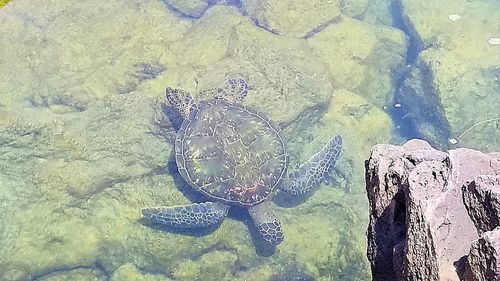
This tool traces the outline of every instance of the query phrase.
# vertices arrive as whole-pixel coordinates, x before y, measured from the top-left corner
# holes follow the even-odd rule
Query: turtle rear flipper
[[[144,218],[152,222],[182,228],[187,228],[204,227],[217,224],[223,220],[227,215],[229,208],[229,206],[223,204],[211,202],[206,202],[204,203],[196,203],[185,205],[167,207],[145,208],[141,210],[143,214]]]
[[[201,92],[201,96],[218,98],[219,99],[223,99],[230,102],[236,103],[240,103],[247,95],[250,88],[246,81],[240,77],[230,77],[224,81],[224,85],[210,89],[205,90]]]
[[[167,86],[166,91],[166,99],[177,111],[184,119],[188,119],[191,109],[191,107],[195,105],[194,100],[189,92],[179,89],[175,89]]]
[[[317,153],[312,156],[309,161],[305,162],[296,170],[289,174],[287,179],[284,183],[281,188],[282,191],[295,195],[302,195],[319,186],[326,176],[332,172],[336,162],[340,155],[342,147],[342,138],[338,135],[336,135]]]
[[[284,236],[282,231],[280,222],[275,218],[271,210],[268,202],[263,202],[263,203],[253,206],[248,209],[251,216],[260,233],[266,241],[274,245],[278,245],[284,240]]]

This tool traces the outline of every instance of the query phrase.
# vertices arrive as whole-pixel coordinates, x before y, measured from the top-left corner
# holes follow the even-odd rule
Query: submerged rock
[[[199,90],[220,83],[228,72],[246,75],[253,89],[247,103],[268,113],[286,129],[293,144],[296,159],[307,159],[323,140],[346,128],[335,121],[337,114],[353,122],[357,129],[372,126],[352,133],[348,139],[357,140],[356,147],[365,147],[361,141],[366,130],[375,142],[379,136],[385,140],[391,125],[388,116],[355,94],[335,91],[326,65],[314,54],[307,40],[277,36],[260,28],[231,6],[213,6],[199,20],[185,19],[166,9],[160,1],[54,1],[40,9],[40,3],[30,0],[17,0],[0,10],[1,50],[0,71],[5,79],[0,82],[0,199],[2,203],[0,241],[0,280],[23,280],[72,268],[92,268],[96,265],[116,280],[130,275],[137,279],[154,280],[181,278],[225,278],[229,280],[265,280],[279,274],[279,269],[294,259],[307,275],[317,279],[351,276],[364,280],[368,275],[363,242],[362,195],[351,196],[346,190],[324,187],[295,209],[286,206],[276,207],[276,214],[282,221],[288,239],[269,257],[269,249],[261,249],[244,223],[246,216],[236,211],[215,230],[209,229],[180,232],[148,225],[141,221],[140,208],[147,206],[181,204],[205,199],[189,191],[169,161],[174,130],[168,117],[169,108],[162,104],[165,86],[185,88],[197,94]],[[338,112],[326,113],[336,108],[331,99],[335,95],[351,97]],[[335,177],[342,183],[351,182],[352,172]],[[345,159],[354,159],[355,150],[345,153]],[[316,140],[312,146],[302,149],[311,140]],[[368,122],[371,117],[381,117],[379,121]]]
[[[271,281],[280,281],[284,280],[297,281],[314,281],[314,277],[310,275],[302,268],[298,265],[291,261],[289,264],[285,265],[285,267],[281,269],[268,280]]]
[[[179,264],[174,270],[173,275],[176,280],[187,281],[195,280],[206,281],[212,280],[215,281],[232,279],[233,275],[232,273],[236,270],[237,257],[236,253],[232,253],[229,251],[211,251],[194,260],[189,259]]]
[[[269,0],[243,0],[243,9],[249,16],[255,20],[257,25],[277,34],[294,37],[303,37],[312,32],[317,28],[328,23],[338,17],[341,14],[340,1],[336,0],[327,1],[315,0],[308,1],[294,0],[275,1]]]
[[[201,18],[208,9],[215,5],[230,5],[239,6],[239,0],[161,0],[166,6],[170,11],[176,14],[180,17],[188,18],[197,19]]]
[[[0,8],[4,6],[9,2],[11,1],[9,0],[0,0]]]
[[[171,11],[179,13],[182,16],[188,17],[197,18],[201,17],[205,11],[209,6],[209,0],[162,0],[165,4]]]
[[[82,281],[103,281],[108,279],[105,273],[96,268],[74,268],[76,269],[59,270],[37,278],[37,280],[46,281],[63,281],[67,280]]]
[[[347,90],[338,90],[333,92],[333,96],[326,114],[322,117],[316,126],[303,131],[301,135],[293,138],[290,144],[293,158],[295,150],[301,151],[299,162],[308,160],[306,158],[330,139],[333,132],[341,134],[346,144],[343,151],[344,153],[341,157],[336,169],[340,175],[336,175],[336,180],[342,182],[342,187],[351,192],[357,194],[364,194],[364,179],[355,175],[363,174],[364,170],[364,155],[368,155],[373,145],[388,142],[392,139],[393,125],[389,116],[376,106],[361,96]],[[295,125],[289,129],[295,131]]]
[[[319,58],[313,54],[310,46],[303,40],[295,38],[279,37],[258,28],[249,20],[241,16],[235,8],[224,6],[215,6],[191,27],[183,39],[171,45],[176,64],[172,69],[169,77],[165,77],[165,84],[191,91],[197,99],[204,99],[209,98],[197,96],[200,90],[219,86],[229,73],[240,75],[247,80],[252,89],[251,94],[245,99],[245,103],[253,106],[269,114],[272,119],[285,126],[293,121],[302,120],[310,124],[314,124],[326,110],[333,90],[332,84],[329,79],[328,70]]]
[[[73,111],[83,111],[88,104],[106,96],[130,93],[148,81],[145,65],[157,66],[167,71],[165,65],[169,64],[169,53],[164,50],[172,41],[179,40],[191,23],[177,17],[164,8],[159,1],[141,1],[135,2],[108,1],[97,4],[92,1],[72,1],[56,2],[43,6],[43,11],[33,9],[33,0],[20,0],[3,8],[0,12],[0,31],[10,36],[0,36],[1,55],[0,70],[6,83],[0,83],[0,91],[4,97],[0,100],[0,105],[7,107],[23,106],[38,108],[63,106]],[[140,33],[139,37],[131,36]]]
[[[328,64],[332,80],[337,87],[347,89],[364,97],[369,101],[381,108],[388,105],[391,101],[394,93],[393,81],[397,80],[405,64],[407,43],[404,34],[399,30],[392,28],[372,25],[364,22],[345,17],[341,17],[336,23],[329,26],[308,40],[316,55]]]
[[[116,270],[113,273],[109,281],[170,281],[171,279],[165,276],[157,274],[147,273],[141,272],[133,263],[129,263],[121,266]]]
[[[365,22],[379,25],[396,26],[395,22],[394,11],[394,2],[383,0],[370,0],[366,9],[366,10],[360,18]]]
[[[342,14],[348,16],[348,17],[357,18],[363,15],[367,10],[369,6],[372,1],[368,0],[344,0],[340,2],[340,3]]]
[[[448,148],[448,138],[456,139],[459,146],[472,147],[487,151],[500,151],[500,140],[497,127],[498,121],[486,122],[463,135],[468,128],[482,121],[498,118],[498,109],[500,105],[498,94],[500,90],[499,73],[500,56],[496,47],[488,44],[488,38],[498,33],[500,22],[500,16],[492,16],[498,8],[498,4],[490,1],[456,1],[450,0],[440,1],[398,0],[407,33],[411,36],[412,52],[411,58],[412,70],[399,91],[399,101],[406,109],[405,118],[411,122],[415,128],[417,136],[428,139],[436,146]],[[450,22],[448,18],[451,13],[460,14],[460,20]],[[420,108],[416,104],[423,104]],[[436,121],[431,120],[434,116]]]
[[[470,149],[460,149],[442,152],[432,148],[426,141],[412,140],[402,146],[378,145],[373,148],[370,158],[366,163],[366,187],[370,204],[370,223],[368,229],[368,257],[370,261],[374,280],[387,280],[396,276],[396,280],[458,280],[464,270],[463,261],[471,251],[472,264],[492,264],[494,270],[497,265],[490,246],[483,248],[475,246],[471,247],[479,237],[465,206],[462,191],[477,177],[500,176],[500,158],[494,154],[486,154]],[[494,209],[485,212],[476,209],[473,213],[488,212],[490,217]],[[481,256],[481,261],[474,260],[473,256]],[[473,208],[483,208],[476,203]]]

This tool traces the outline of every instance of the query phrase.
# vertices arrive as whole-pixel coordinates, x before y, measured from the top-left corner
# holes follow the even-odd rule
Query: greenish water
[[[401,143],[410,138],[423,138],[440,149],[468,147],[486,151],[500,151],[500,47],[495,38],[500,38],[499,1],[405,0],[290,1],[172,0],[51,1],[13,0],[0,9],[0,224],[0,280],[370,280],[370,269],[366,254],[367,201],[364,182],[364,163],[375,143]],[[341,158],[323,185],[298,200],[279,194],[272,199],[272,208],[283,229],[285,240],[275,248],[263,242],[245,208],[233,208],[220,226],[184,231],[151,224],[142,219],[141,208],[202,202],[208,199],[189,187],[179,174],[174,159],[174,139],[180,122],[165,101],[165,87],[181,88],[192,93],[196,101],[209,98],[199,91],[218,86],[231,74],[243,76],[251,88],[243,103],[265,113],[280,126],[287,141],[291,171],[310,158],[337,133],[345,140]]]
[[[1,7],[5,6],[9,1],[10,3],[10,0],[4,0],[0,1],[0,7]]]

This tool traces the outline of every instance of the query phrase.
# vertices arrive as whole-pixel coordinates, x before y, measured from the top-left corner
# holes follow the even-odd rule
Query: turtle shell
[[[231,204],[250,206],[260,203],[271,195],[285,175],[288,161],[286,146],[279,127],[264,114],[250,107],[220,99],[212,99],[200,103],[191,109],[189,117],[185,119],[177,134],[175,144],[175,155],[179,172],[190,185],[214,199]]]

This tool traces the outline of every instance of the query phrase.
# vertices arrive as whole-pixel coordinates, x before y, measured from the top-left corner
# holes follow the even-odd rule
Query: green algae
[[[98,264],[107,272],[112,272],[115,279],[125,275],[149,276],[153,272],[161,275],[152,277],[175,276],[180,279],[197,278],[201,280],[233,280],[247,276],[273,276],[273,268],[265,265],[266,261],[255,253],[253,239],[241,221],[228,219],[215,231],[198,237],[164,231],[141,224],[139,209],[144,206],[181,204],[189,201],[179,189],[178,178],[165,173],[166,160],[173,146],[167,141],[174,132],[164,123],[155,128],[154,118],[161,113],[161,105],[156,101],[162,90],[152,91],[167,83],[161,73],[154,79],[145,79],[144,67],[137,68],[137,63],[144,60],[155,66],[154,60],[147,55],[141,59],[132,59],[124,70],[116,70],[117,76],[109,81],[90,74],[89,83],[91,91],[83,91],[81,95],[71,94],[82,88],[53,91],[56,81],[39,79],[43,92],[35,91],[34,97],[29,85],[19,88],[13,97],[2,101],[5,107],[15,105],[27,95],[32,107],[13,111],[2,110],[2,126],[7,133],[4,137],[3,156],[16,155],[17,162],[9,163],[11,175],[22,171],[31,176],[23,183],[11,179],[2,181],[8,209],[1,215],[8,233],[17,233],[16,237],[2,239],[8,247],[2,247],[5,254],[0,262],[3,279],[22,280],[31,275],[43,276],[61,268],[86,267]],[[327,102],[330,92],[325,75],[315,78],[313,68],[317,61],[312,56],[305,68],[291,60],[283,62],[281,70],[266,65],[264,56],[261,62],[255,61],[262,71],[280,78],[288,91],[294,92],[299,81],[314,91],[320,98],[309,100],[310,105]],[[325,250],[318,247],[309,253],[299,234],[292,229],[295,223],[302,223],[316,237],[323,237],[318,231],[333,231],[330,227],[315,229],[317,218],[313,222],[295,222],[290,209],[284,215],[293,219],[288,227],[290,238],[282,247],[286,250],[271,263],[278,265],[296,255],[293,248],[287,248],[287,244],[304,251],[301,263]],[[292,48],[275,41],[263,44],[275,49],[275,54],[288,50],[294,59],[300,55],[291,50],[300,43],[291,39]],[[262,32],[251,39],[238,39],[230,51],[237,55],[238,46],[249,46],[253,38],[264,41],[273,39]],[[169,52],[158,60],[168,71],[175,68],[175,52]],[[295,118],[283,110],[274,112],[283,122]],[[97,61],[111,58],[99,48],[94,55]],[[252,26],[239,26],[242,35],[251,36]],[[256,99],[267,98],[259,87],[255,95]],[[256,48],[249,54],[244,52],[239,55],[246,59],[258,52]],[[288,81],[296,71],[302,73],[300,79]],[[319,257],[327,262],[330,252],[326,251]],[[80,71],[86,71],[84,64],[74,61]],[[309,111],[308,107],[302,107],[295,115]],[[6,92],[15,85],[1,85]],[[318,262],[309,261],[308,266],[314,268]],[[133,51],[123,50],[124,59]],[[203,62],[203,68],[215,61]],[[299,103],[291,100],[289,108]],[[243,273],[233,268],[247,268]],[[57,69],[52,66],[47,73],[51,73]],[[7,164],[9,158],[5,157],[1,163]],[[228,69],[220,69],[219,76]],[[41,58],[38,64],[46,65]],[[227,64],[226,60],[216,67]]]
[[[0,280],[26,280],[30,275],[45,278],[98,278],[101,271],[107,272],[112,280],[278,280],[290,278],[310,280],[370,280],[365,254],[366,198],[364,193],[363,162],[373,144],[393,141],[393,122],[384,110],[394,94],[392,82],[398,79],[406,58],[407,41],[403,32],[387,26],[374,26],[375,15],[367,23],[359,19],[367,17],[367,1],[342,1],[344,7],[336,5],[334,15],[314,17],[311,10],[298,15],[305,21],[295,27],[291,15],[255,10],[248,18],[236,7],[216,5],[204,11],[206,1],[191,1],[181,8],[200,20],[181,18],[160,2],[138,1],[134,4],[111,0],[101,5],[104,13],[96,12],[94,3],[71,1],[50,5],[42,14],[34,1],[18,0],[10,4],[33,15],[34,25],[5,10],[0,11],[2,54],[0,71],[8,76],[0,85],[0,168],[0,200],[6,206],[0,214],[5,230],[1,235]],[[273,208],[285,231],[286,240],[273,251],[262,247],[249,229],[248,217],[237,212],[215,229],[191,232],[176,232],[143,223],[139,209],[146,206],[182,204],[203,199],[181,181],[170,158],[174,131],[169,119],[164,116],[163,92],[166,85],[188,89],[199,99],[199,90],[220,84],[228,73],[239,73],[249,80],[252,90],[245,102],[265,112],[282,125],[290,146],[292,168],[306,160],[335,134],[341,134],[346,145],[330,184],[323,186],[298,205],[277,203]],[[473,71],[458,85],[473,96],[487,93],[497,72],[491,65],[480,71]],[[426,63],[437,60],[438,54],[450,60],[471,51],[468,46],[454,54],[424,52],[421,58]],[[255,18],[262,19],[268,29],[277,29],[291,36],[279,36],[255,25]],[[436,46],[446,42],[431,31],[422,39]],[[466,81],[476,79],[478,85],[465,88]],[[72,268],[91,268],[82,272],[65,272]],[[334,17],[335,23],[322,26]],[[322,28],[310,33],[318,24]],[[474,101],[465,99],[460,103],[470,103]],[[465,119],[454,123],[467,123]]]
[[[498,8],[496,3],[488,2],[474,2],[460,3],[452,1],[438,1],[427,4],[420,1],[409,0],[401,2],[403,11],[406,15],[407,28],[419,48],[423,50],[414,66],[422,70],[412,69],[414,73],[422,72],[426,74],[409,76],[406,83],[413,86],[402,88],[402,96],[411,97],[412,93],[405,93],[406,90],[417,92],[421,89],[427,88],[426,92],[421,91],[418,95],[422,100],[431,95],[432,100],[438,101],[425,103],[427,115],[436,116],[438,120],[445,118],[443,122],[432,122],[419,118],[419,109],[410,107],[408,112],[415,122],[415,127],[422,137],[430,139],[434,145],[441,147],[452,147],[449,138],[455,138],[469,127],[478,122],[497,117],[499,104],[497,96],[498,90],[498,65],[500,61],[497,48],[489,44],[487,39],[499,33],[500,17],[492,16],[490,11]],[[457,145],[492,151],[498,150],[500,145],[495,123],[490,123],[463,137]],[[460,15],[460,19],[452,21],[448,18],[451,13]],[[412,98],[403,100],[413,104]]]
[[[296,0],[276,1],[271,1],[265,0],[261,1],[255,0],[242,0],[243,8],[250,16],[256,20],[259,25],[277,34],[294,37],[303,37],[307,35],[315,29],[338,17],[341,12],[340,1],[326,1],[314,0],[306,2]]]
[[[7,4],[7,3],[11,1],[12,0],[0,0],[0,8],[1,8]]]
[[[54,272],[37,280],[50,281],[63,281],[67,280],[82,281],[102,281],[107,280],[106,274],[102,272],[97,269],[87,268],[75,268],[77,269],[62,270]]]
[[[201,281],[208,280],[206,281],[231,280],[231,272],[234,272],[234,269],[237,258],[237,254],[226,251],[213,251],[206,254],[195,260],[187,260],[177,266],[173,273],[176,280],[186,281],[191,280],[195,281],[197,280]]]
[[[190,17],[197,18],[201,17],[209,5],[209,1],[205,0],[164,0],[163,2],[167,5],[173,10],[183,15]]]
[[[343,17],[334,25],[330,25],[321,32],[308,40],[316,55],[329,65],[329,71],[332,79],[337,87],[346,89],[362,95],[381,108],[389,103],[394,93],[393,82],[398,76],[405,63],[407,43],[404,34],[400,31],[393,28],[374,26],[364,22],[345,17]]]
[[[341,10],[343,15],[353,18],[357,18],[364,15],[365,14],[370,5],[372,1],[368,0],[347,0],[345,1],[341,1]]]
[[[173,280],[165,276],[157,274],[145,273],[138,269],[135,265],[131,263],[127,263],[119,267],[113,274],[109,280],[114,281],[168,281]]]

